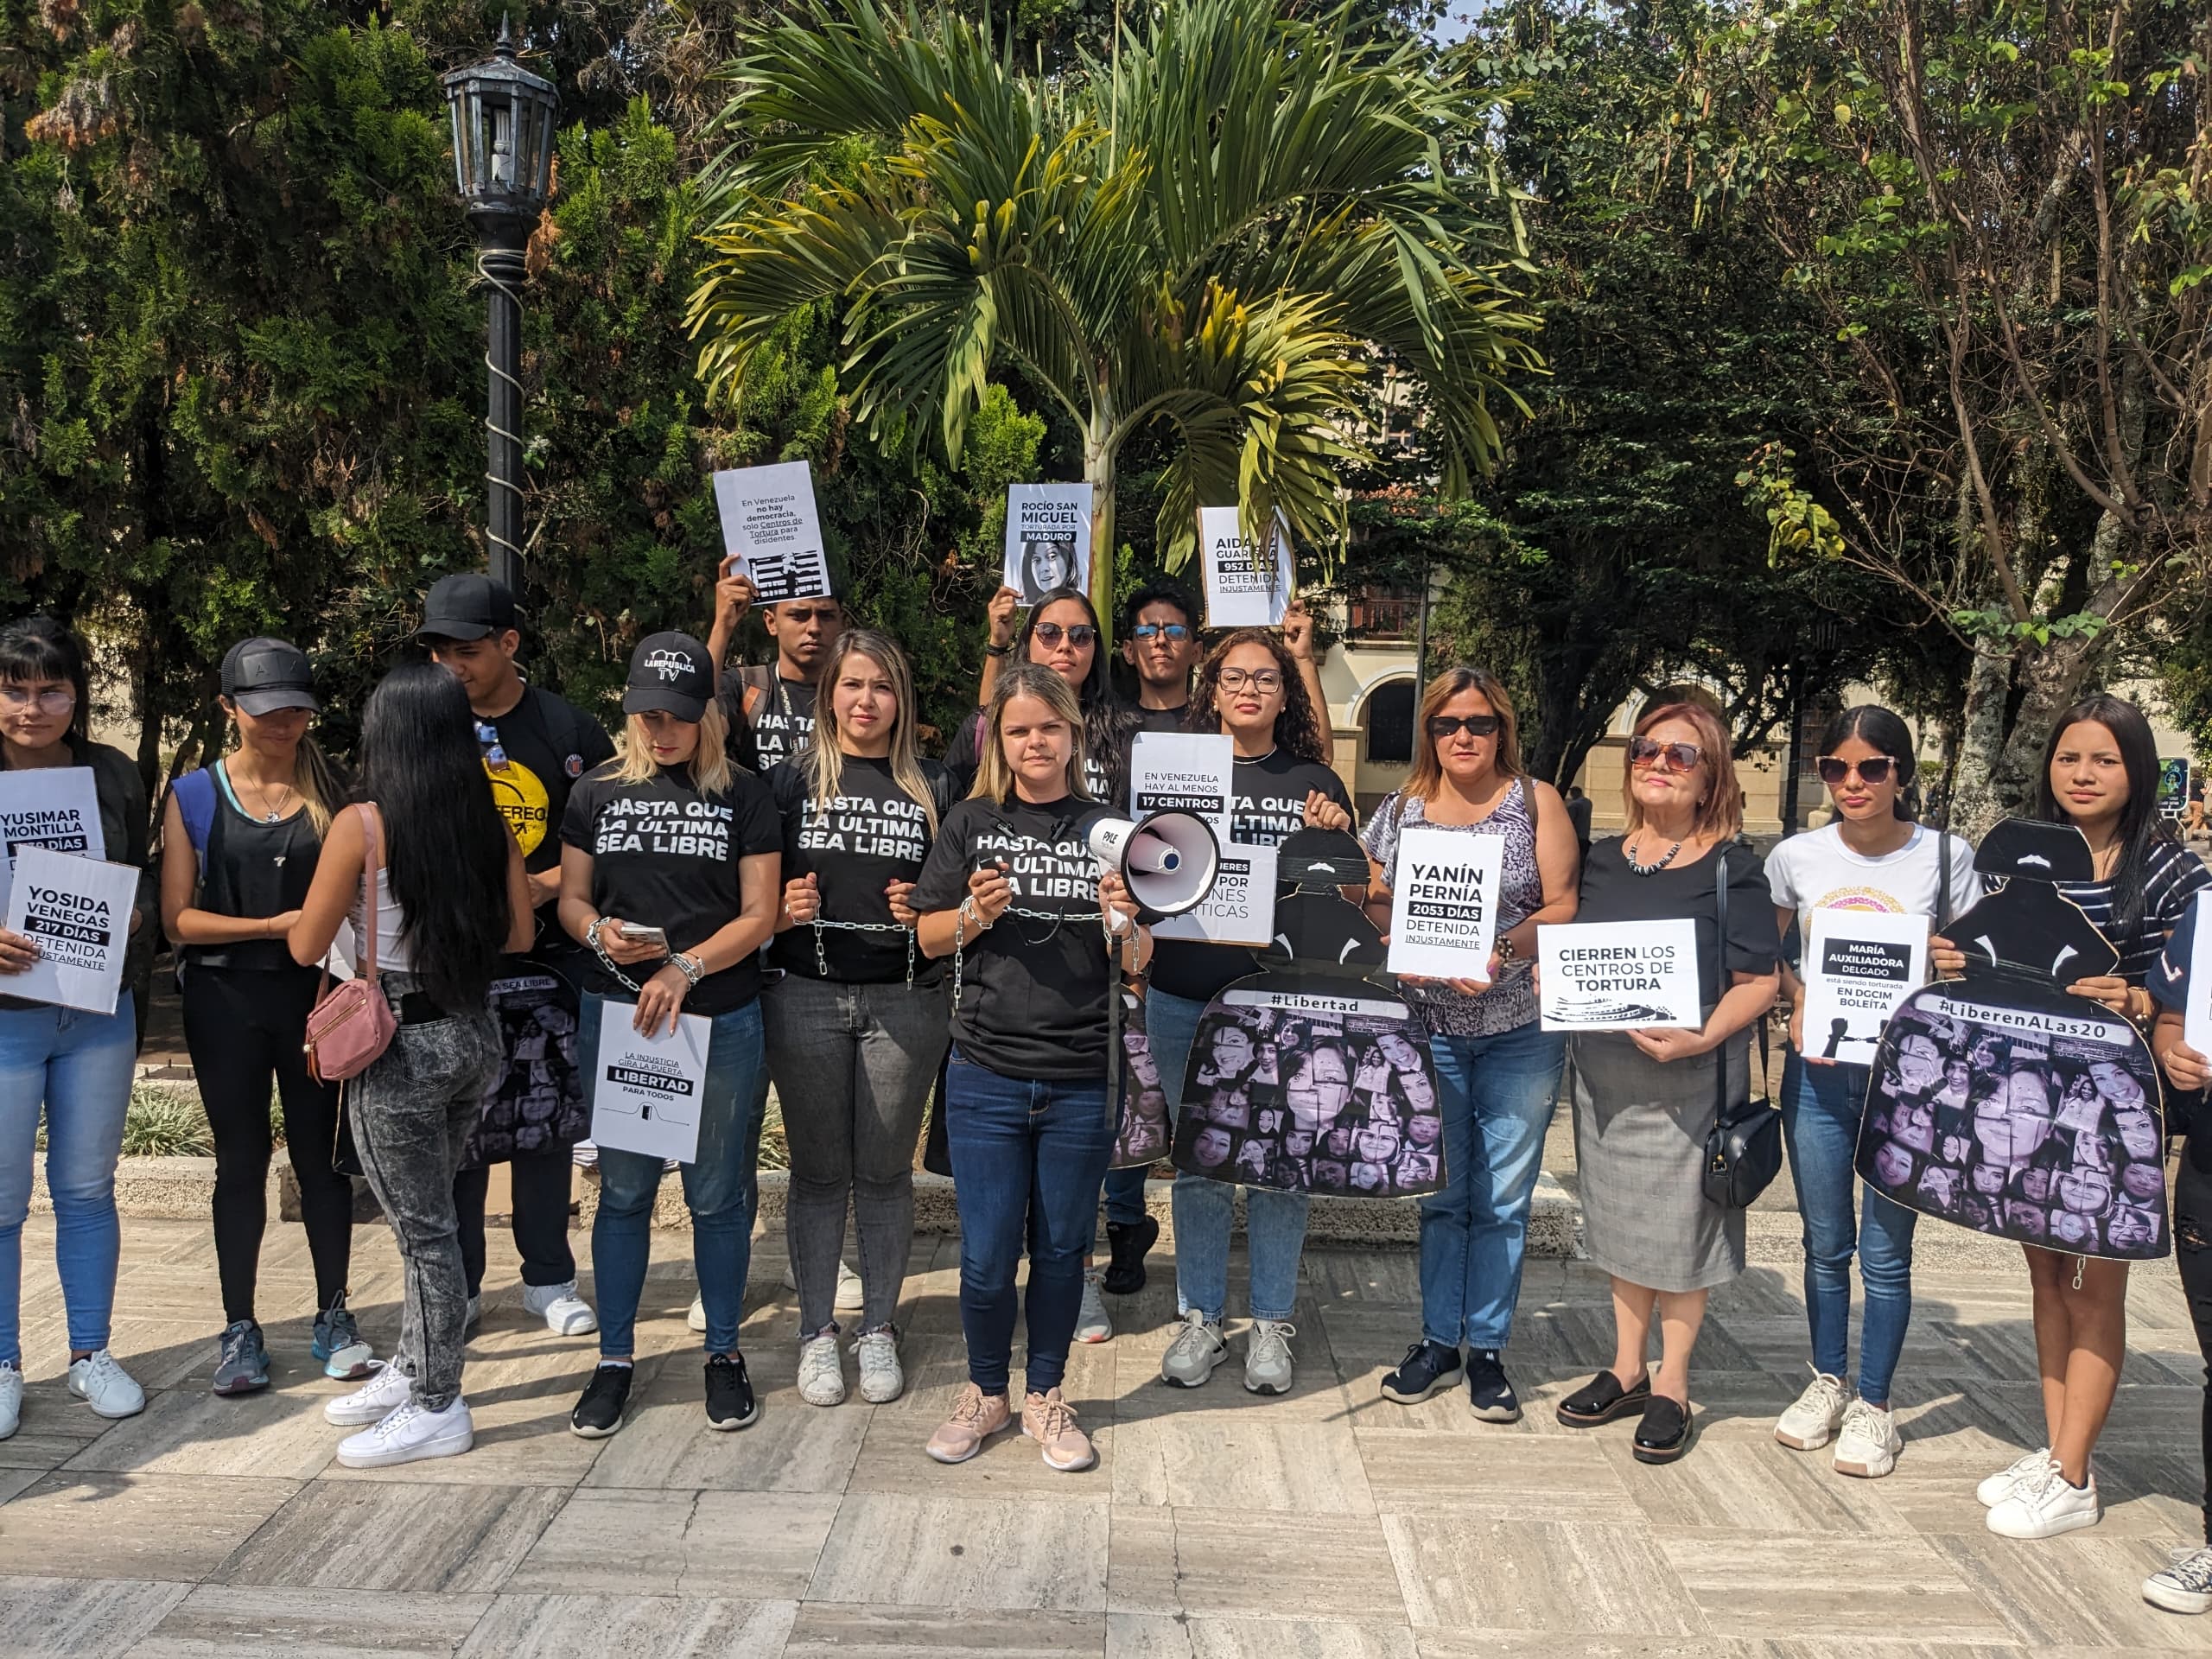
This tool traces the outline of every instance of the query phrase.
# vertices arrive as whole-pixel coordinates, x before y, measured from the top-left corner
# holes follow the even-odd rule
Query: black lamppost
[[[523,529],[519,287],[525,276],[524,251],[547,201],[558,95],[554,85],[518,66],[507,19],[504,21],[493,58],[443,77],[451,114],[457,185],[468,220],[480,242],[477,270],[489,289],[487,436],[488,466],[487,569],[518,594],[521,592]]]

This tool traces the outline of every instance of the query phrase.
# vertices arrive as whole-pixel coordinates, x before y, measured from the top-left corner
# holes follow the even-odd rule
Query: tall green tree
[[[957,461],[973,413],[995,378],[1019,377],[1081,434],[1083,475],[1096,487],[1090,591],[1110,615],[1117,464],[1126,445],[1157,429],[1166,447],[1156,535],[1171,568],[1189,556],[1199,505],[1240,503],[1248,534],[1264,531],[1279,510],[1304,542],[1333,541],[1343,522],[1339,470],[1359,455],[1358,391],[1373,362],[1386,361],[1418,379],[1427,398],[1423,439],[1444,490],[1455,494],[1495,455],[1503,377],[1535,366],[1529,314],[1505,280],[1521,256],[1501,194],[1445,161],[1483,111],[1416,46],[1352,43],[1343,11],[1306,22],[1239,0],[1168,0],[1131,25],[1107,58],[1057,75],[1027,68],[982,24],[948,12],[885,12],[869,0],[817,0],[762,37],[741,64],[725,125],[743,155],[727,175],[709,240],[715,253],[693,296],[702,377],[719,397],[739,397],[764,348],[795,310],[842,302],[844,361],[858,414],[880,441],[930,439]]]

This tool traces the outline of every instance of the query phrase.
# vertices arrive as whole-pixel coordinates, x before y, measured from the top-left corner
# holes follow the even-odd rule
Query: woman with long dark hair
[[[825,664],[810,746],[768,775],[782,827],[784,890],[772,961],[785,971],[763,994],[767,1063],[782,1104],[791,1168],[785,1234],[800,1300],[799,1395],[810,1404],[836,1405],[846,1395],[834,1306],[849,1205],[857,1227],[863,1303],[853,1345],[862,1397],[873,1404],[896,1399],[904,1388],[894,1322],[913,1234],[912,1155],[930,1091],[950,1040],[943,963],[918,953],[909,898],[940,823],[953,804],[944,768],[918,756],[913,687],[905,656],[886,634],[859,628],[842,634]]]
[[[1911,1248],[1916,1214],[1870,1187],[1855,1210],[1854,1155],[1873,1059],[1821,1053],[1804,1029],[1805,982],[1784,968],[1783,987],[1791,1011],[1781,1103],[1790,1167],[1805,1233],[1804,1285],[1815,1376],[1776,1425],[1777,1440],[1797,1450],[1817,1450],[1834,1440],[1834,1467],[1840,1473],[1874,1478],[1890,1473],[1903,1444],[1889,1395],[1911,1313]],[[1841,711],[1823,733],[1816,767],[1835,807],[1835,818],[1823,828],[1783,840],[1765,866],[1781,932],[1796,922],[1808,938],[1815,912],[1833,909],[1924,916],[1936,933],[1979,892],[1971,844],[1917,823],[1913,804],[1916,745],[1906,723],[1890,709],[1868,703]],[[1866,1293],[1856,1389],[1848,1381],[1851,1266],[1855,1250]]]
[[[2158,1007],[2145,982],[2196,893],[2212,886],[2212,874],[2174,839],[2155,806],[2158,766],[2154,734],[2140,710],[2123,698],[2101,694],[2079,702],[2055,721],[2037,781],[2037,816],[2080,830],[2091,851],[2094,880],[2057,886],[2101,931],[2120,957],[2113,974],[2077,980],[2069,989],[2135,1023],[2149,1023]],[[2091,1465],[2093,1450],[2113,1402],[2125,1353],[2127,1263],[2024,1244],[2033,1291],[2033,1322],[2049,1443],[1983,1481],[1978,1490],[1991,1531],[2018,1539],[2040,1539],[2098,1522],[2102,1509]],[[1962,954],[1940,938],[1931,954],[1938,971],[1957,972],[1965,965]]]
[[[687,1013],[708,1023],[695,1155],[680,1167],[705,1327],[704,1406],[710,1430],[736,1432],[757,1420],[759,1406],[738,1342],[753,1211],[764,1058],[759,949],[771,938],[780,892],[781,836],[768,788],[728,757],[729,726],[705,644],[679,632],[645,638],[632,654],[623,705],[627,719],[621,753],[585,777],[572,791],[563,823],[562,925],[599,958],[582,1006],[578,1052],[582,1074],[596,1078],[602,1028],[611,1005],[647,1035],[672,1033]],[[572,1433],[600,1439],[620,1431],[634,1375],[635,1320],[649,1264],[652,1214],[665,1167],[661,1156],[602,1145],[591,1253],[600,1305],[600,1363],[569,1417]]]
[[[1186,721],[1193,730],[1216,729],[1234,743],[1232,841],[1239,845],[1274,847],[1302,826],[1350,830],[1355,823],[1351,796],[1325,759],[1327,741],[1288,649],[1272,630],[1246,627],[1226,635],[1210,652],[1197,674]],[[1224,1334],[1235,1184],[1185,1173],[1173,1185],[1179,1311],[1185,1322],[1162,1358],[1162,1381],[1180,1388],[1203,1385],[1228,1352]],[[1273,1395],[1289,1393],[1293,1382],[1292,1320],[1308,1209],[1306,1194],[1253,1185],[1246,1189],[1251,1329],[1243,1378],[1249,1392]],[[1254,951],[1236,945],[1162,939],[1157,946],[1145,1004],[1147,1041],[1170,1114],[1181,1111],[1189,1053],[1206,1005],[1223,988],[1259,969]]]
[[[108,1351],[119,1246],[114,1181],[137,1052],[134,971],[151,942],[143,925],[156,912],[151,878],[142,879],[130,920],[130,944],[123,992],[113,1014],[103,1014],[0,995],[0,1440],[16,1432],[23,1395],[20,1340],[21,1233],[30,1197],[35,1143],[43,1109],[48,1140],[46,1171],[55,1215],[55,1261],[63,1291],[69,1338],[68,1389],[103,1418],[124,1418],[144,1409],[144,1394]],[[48,616],[31,616],[0,627],[0,771],[80,767],[90,772],[107,861],[147,868],[148,801],[136,765],[119,751],[88,739],[90,702],[86,654],[77,638]],[[38,959],[33,940],[0,929],[0,988]]]
[[[292,959],[302,966],[322,962],[349,919],[357,941],[372,936],[380,988],[397,1022],[388,1047],[346,1086],[346,1110],[364,1172],[393,1230],[405,1273],[404,1315],[395,1357],[360,1389],[325,1407],[327,1421],[360,1430],[340,1443],[337,1459],[345,1467],[378,1467],[462,1454],[473,1445],[473,1422],[461,1389],[467,1296],[452,1185],[502,1052],[486,996],[504,954],[528,950],[535,933],[530,887],[522,852],[494,802],[465,689],[445,668],[423,661],[394,669],[377,687],[365,709],[353,804],[334,818],[304,901],[287,935]]]
[[[177,946],[185,1037],[214,1143],[213,1231],[226,1324],[211,1389],[226,1396],[268,1387],[267,1349],[255,1314],[258,1260],[266,1224],[265,1181],[273,1149],[269,1102],[277,1093],[317,1289],[312,1351],[334,1378],[365,1376],[371,1355],[346,1303],[353,1199],[351,1180],[334,1167],[340,1090],[312,1076],[302,1048],[307,1020],[318,995],[320,974],[294,962],[284,939],[305,900],[343,788],[308,728],[319,707],[306,654],[283,640],[257,637],[235,645],[222,661],[220,705],[238,734],[236,747],[208,766],[177,778],[165,803],[161,899],[164,928]]]
[[[925,1449],[940,1462],[964,1462],[1014,1419],[1009,1395],[1012,1342],[1020,1302],[1015,1279],[1025,1249],[1028,1255],[1027,1392],[1019,1421],[1053,1469],[1088,1469],[1096,1455],[1061,1390],[1116,1128],[1107,1099],[1109,995],[1115,994],[1117,959],[1140,969],[1150,941],[1117,874],[1100,873],[1085,836],[1098,810],[1084,785],[1084,719],[1067,679],[1043,664],[1021,664],[998,679],[973,792],[945,817],[911,899],[923,952],[954,959],[953,1041],[944,1113],[963,1225],[960,1300],[969,1381]]]
[[[1424,690],[1410,777],[1372,816],[1364,837],[1370,861],[1370,902],[1378,925],[1388,927],[1403,832],[1411,828],[1457,830],[1503,841],[1497,935],[1486,976],[1451,981],[1402,980],[1426,1028],[1442,1107],[1445,1190],[1421,1201],[1421,1333],[1381,1387],[1386,1399],[1412,1404],[1453,1384],[1465,1370],[1471,1412],[1482,1421],[1518,1421],[1520,1400],[1502,1365],[1521,1286],[1528,1221],[1560,1074],[1565,1038],[1541,1029],[1532,971],[1537,927],[1575,919],[1579,863],[1574,826],[1555,788],[1529,775],[1519,755],[1516,713],[1504,685],[1485,669],[1463,664],[1439,676]]]
[[[1140,724],[1138,714],[1118,698],[1111,686],[1109,658],[1096,611],[1084,591],[1070,586],[1046,594],[1027,615],[1011,649],[1014,662],[1051,668],[1074,690],[1083,714],[1086,785],[1093,800],[1116,804],[1126,798],[1130,743]],[[985,723],[981,710],[976,719],[964,721],[946,757],[946,767],[963,794],[973,785],[983,746],[979,741]]]

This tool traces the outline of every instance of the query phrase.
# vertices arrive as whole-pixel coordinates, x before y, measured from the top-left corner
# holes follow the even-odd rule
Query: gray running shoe
[[[1202,1312],[1193,1308],[1185,1313],[1184,1325],[1164,1354],[1161,1368],[1162,1381],[1171,1386],[1192,1389],[1204,1385],[1228,1352],[1219,1321],[1208,1322]]]
[[[268,1386],[267,1357],[261,1329],[253,1320],[241,1320],[230,1325],[222,1334],[220,1355],[212,1383],[212,1391],[218,1395],[230,1396],[260,1391]]]
[[[315,1357],[325,1363],[325,1375],[336,1380],[355,1380],[367,1376],[373,1364],[372,1349],[359,1335],[356,1319],[346,1305],[346,1293],[340,1292],[328,1308],[319,1313],[315,1324],[312,1350]]]

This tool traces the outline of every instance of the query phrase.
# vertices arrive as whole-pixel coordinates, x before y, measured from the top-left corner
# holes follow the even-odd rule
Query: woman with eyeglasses
[[[2119,954],[2113,972],[2076,981],[2069,989],[2139,1025],[2152,1020],[2158,1006],[2145,983],[2196,894],[2212,887],[2212,873],[2175,840],[2155,805],[2159,766],[2154,734],[2139,709],[2119,697],[2101,694],[2075,703],[2054,722],[2037,786],[2036,817],[2077,828],[2090,847],[2094,879],[2088,883],[2058,883],[2058,892],[2079,906]],[[2033,1324],[2049,1443],[1980,1484],[1989,1530],[2016,1539],[2039,1539],[2098,1522],[2102,1512],[2091,1456],[2114,1399],[2126,1348],[2126,1261],[2097,1259],[2037,1245],[2024,1245],[2032,1287]],[[1930,957],[1939,974],[1962,971],[1966,957],[1949,940],[1938,938]]]
[[[810,1405],[837,1405],[846,1395],[834,1306],[849,1206],[857,1231],[863,1303],[852,1344],[862,1399],[885,1404],[903,1391],[896,1315],[913,1235],[912,1157],[927,1098],[949,1043],[944,964],[919,952],[909,897],[951,798],[944,769],[918,756],[913,689],[906,658],[886,634],[857,628],[841,634],[824,666],[812,741],[768,776],[782,827],[784,888],[771,960],[784,971],[762,994],[767,1065],[782,1104],[791,1168],[785,1235],[799,1298],[799,1395]]]
[[[1485,1422],[1517,1422],[1521,1404],[1502,1364],[1520,1288],[1529,1216],[1558,1087],[1565,1039],[1541,1029],[1531,967],[1539,925],[1576,918],[1579,862],[1573,823],[1556,790],[1527,774],[1519,755],[1513,705],[1503,684],[1484,670],[1463,664],[1439,677],[1425,690],[1408,782],[1378,807],[1365,832],[1370,866],[1369,904],[1378,926],[1388,928],[1402,836],[1408,828],[1449,829],[1503,842],[1497,928],[1491,959],[1478,972],[1454,981],[1401,980],[1423,1021],[1441,1098],[1446,1190],[1421,1200],[1421,1334],[1381,1387],[1386,1399],[1413,1404],[1456,1383],[1465,1368],[1471,1413]]]
[[[1875,1478],[1892,1471],[1903,1442],[1889,1399],[1911,1313],[1911,1249],[1916,1213],[1869,1188],[1854,1215],[1854,1155],[1872,1071],[1872,1053],[1860,1059],[1824,1057],[1806,1044],[1804,981],[1784,967],[1783,985],[1791,1012],[1781,1102],[1790,1168],[1805,1233],[1804,1283],[1815,1377],[1774,1429],[1782,1445],[1811,1452],[1835,1441],[1833,1465],[1839,1473]],[[1827,826],[1782,841],[1765,867],[1781,932],[1796,924],[1808,940],[1815,912],[1831,909],[1923,916],[1936,933],[1979,893],[1971,844],[1917,823],[1912,803],[1916,744],[1905,722],[1888,709],[1864,704],[1840,713],[1823,734],[1817,769],[1837,814]],[[1847,1379],[1853,1249],[1866,1290],[1856,1389]]]
[[[1287,645],[1270,629],[1246,628],[1231,632],[1211,652],[1197,675],[1188,720],[1194,728],[1213,726],[1234,746],[1231,840],[1239,845],[1274,847],[1303,826],[1351,830],[1355,822],[1350,795],[1324,759],[1325,740]],[[1202,1386],[1228,1353],[1224,1334],[1235,1184],[1185,1173],[1177,1177],[1173,1191],[1179,1312],[1185,1322],[1162,1358],[1161,1379],[1178,1388]],[[1246,1188],[1251,1327],[1243,1378],[1248,1392],[1287,1394],[1293,1382],[1292,1323],[1308,1207],[1306,1194],[1255,1186]],[[1171,1116],[1182,1109],[1186,1068],[1200,1019],[1211,999],[1230,982],[1258,970],[1253,950],[1235,945],[1163,939],[1157,944],[1145,1007],[1148,1045]]]
[[[1611,1274],[1617,1351],[1611,1365],[1560,1403],[1556,1416],[1567,1427],[1593,1427],[1641,1414],[1631,1451],[1637,1460],[1660,1465],[1678,1459],[1690,1445],[1689,1365],[1711,1290],[1745,1268],[1745,1211],[1711,1203],[1702,1190],[1707,1142],[1719,1113],[1716,1069],[1723,1067],[1731,1099],[1748,1097],[1750,1031],[1774,1003],[1779,944],[1772,896],[1758,856],[1740,842],[1743,803],[1725,726],[1705,704],[1679,702],[1650,710],[1637,721],[1624,757],[1625,834],[1593,845],[1582,877],[1577,922],[1588,925],[1688,919],[1694,923],[1703,1019],[1701,1027],[1573,1033],[1567,1046],[1575,1076],[1575,1141],[1589,1255]],[[1661,1328],[1662,1359],[1655,1375],[1646,1359],[1655,1316]],[[1727,893],[1726,938],[1720,938],[1719,888]]]
[[[20,1341],[21,1230],[28,1214],[36,1137],[43,1113],[48,1141],[46,1172],[55,1216],[55,1259],[63,1293],[69,1344],[68,1390],[103,1418],[126,1418],[144,1409],[145,1394],[108,1351],[120,1240],[113,1185],[137,1053],[134,970],[151,941],[143,924],[157,912],[152,878],[144,873],[129,921],[130,944],[124,989],[113,1014],[101,1014],[0,995],[0,1440],[16,1433],[24,1394]],[[136,765],[118,749],[90,741],[86,657],[78,638],[48,616],[35,615],[0,627],[0,770],[88,769],[108,861],[148,870],[148,799]],[[0,987],[37,961],[37,945],[23,935],[0,929]]]

